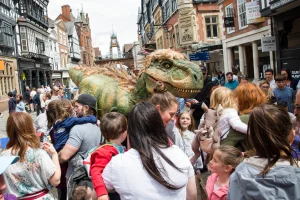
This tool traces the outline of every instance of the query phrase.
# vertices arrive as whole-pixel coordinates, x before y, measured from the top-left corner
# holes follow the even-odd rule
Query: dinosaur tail
[[[76,85],[77,86],[79,87],[80,84],[83,79],[84,79],[85,75],[84,71],[81,70],[76,68],[77,67],[72,67],[71,69],[70,67],[68,74],[69,72],[69,75],[72,80]]]

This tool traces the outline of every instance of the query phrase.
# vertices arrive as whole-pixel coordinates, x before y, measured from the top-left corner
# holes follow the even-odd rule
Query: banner
[[[264,22],[266,20],[262,17],[261,16],[260,9],[260,5],[259,1],[255,1],[251,2],[245,3],[246,11],[247,24],[252,24]]]

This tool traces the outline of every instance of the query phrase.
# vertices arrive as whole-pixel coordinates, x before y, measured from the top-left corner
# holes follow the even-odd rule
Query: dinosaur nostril
[[[194,75],[195,80],[197,81],[197,79],[198,79],[196,75]]]

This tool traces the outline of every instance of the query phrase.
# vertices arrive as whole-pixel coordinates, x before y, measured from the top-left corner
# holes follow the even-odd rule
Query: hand
[[[109,196],[107,195],[102,195],[98,197],[97,200],[109,200]]]
[[[42,146],[43,151],[44,150],[52,156],[53,155],[57,154],[56,150],[54,149],[53,145],[47,142],[44,142]]]
[[[186,105],[185,103],[186,107],[190,108],[191,106],[191,102],[186,102]]]
[[[196,104],[200,102],[195,99],[194,98],[191,102],[194,104]]]

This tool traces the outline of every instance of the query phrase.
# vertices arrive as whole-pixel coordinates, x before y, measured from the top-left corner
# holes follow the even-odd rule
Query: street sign
[[[210,56],[209,52],[198,52],[194,54],[191,54],[189,55],[190,61],[203,61],[210,60]]]

